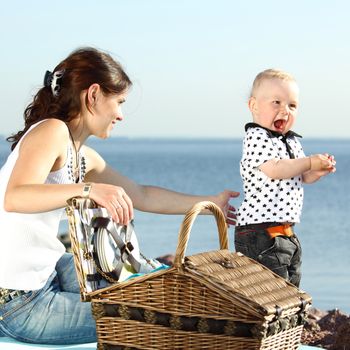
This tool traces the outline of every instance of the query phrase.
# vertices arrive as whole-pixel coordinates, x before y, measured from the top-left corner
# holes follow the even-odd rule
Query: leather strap
[[[98,229],[102,228],[105,229],[112,238],[120,251],[121,257],[121,261],[117,265],[117,266],[113,272],[119,277],[122,268],[124,263],[128,261],[135,270],[137,272],[139,272],[141,266],[133,254],[134,247],[130,241],[131,237],[131,232],[129,232],[125,226],[125,242],[119,235],[116,228],[114,222],[110,218],[106,217],[97,217],[92,219],[91,225],[95,230],[95,234]]]

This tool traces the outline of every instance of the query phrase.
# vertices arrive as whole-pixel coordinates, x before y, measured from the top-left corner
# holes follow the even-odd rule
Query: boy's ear
[[[256,98],[254,97],[250,97],[248,101],[248,105],[249,109],[252,113],[256,111]]]

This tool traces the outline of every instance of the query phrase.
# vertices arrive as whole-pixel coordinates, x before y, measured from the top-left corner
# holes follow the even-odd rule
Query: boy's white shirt
[[[284,143],[280,138],[270,136],[267,130],[259,127],[252,127],[247,130],[243,143],[243,152],[240,164],[240,171],[243,182],[244,194],[244,199],[238,210],[238,218],[237,225],[240,226],[250,224],[255,224],[265,222],[286,222],[299,223],[303,204],[303,196],[302,179],[301,175],[293,177],[289,179],[272,179],[265,175],[259,168],[260,165],[269,160],[274,159],[290,159]],[[296,137],[286,139],[292,149],[296,158],[300,158],[305,157],[301,144]]]

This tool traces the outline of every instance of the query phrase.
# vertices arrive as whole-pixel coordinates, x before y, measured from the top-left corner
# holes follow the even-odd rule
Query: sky
[[[288,71],[294,76],[300,86],[300,110],[294,130],[306,137],[349,138],[350,50],[350,2],[346,0],[296,0],[292,1],[258,0],[78,0],[43,1],[0,0],[0,38],[1,42],[0,71],[1,134],[8,135],[23,128],[23,111],[42,84],[45,71],[51,70],[72,51],[79,47],[90,46],[107,51],[122,64],[134,84],[124,108],[124,119],[113,131],[113,136],[141,137],[232,138],[242,137],[245,123],[251,120],[247,105],[251,84],[258,72],[273,67]]]

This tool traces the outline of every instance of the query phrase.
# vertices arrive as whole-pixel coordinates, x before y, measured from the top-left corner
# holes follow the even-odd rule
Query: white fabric
[[[289,179],[272,179],[266,176],[258,167],[265,162],[272,159],[288,159],[289,157],[286,147],[281,138],[269,136],[266,130],[258,127],[254,127],[247,130],[243,143],[243,152],[240,164],[240,169],[244,190],[244,199],[238,210],[238,226],[268,222],[287,222],[296,223],[300,222],[300,218],[303,201],[303,196],[302,179],[300,175]],[[296,137],[286,139],[289,145],[290,145],[296,158],[300,158],[305,157],[301,144]]]
[[[0,287],[3,288],[25,290],[36,290],[42,288],[50,275],[54,270],[56,263],[66,250],[57,237],[59,225],[64,209],[64,208],[46,212],[33,214],[12,213],[4,211],[4,196],[9,178],[18,157],[18,151],[25,134],[10,155],[0,171],[0,281]],[[65,165],[59,170],[49,174],[46,183],[73,183],[68,173],[68,165],[72,156],[71,148],[68,144],[67,149],[67,159]],[[33,128],[41,122],[39,122],[31,127],[28,132]]]

